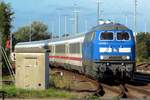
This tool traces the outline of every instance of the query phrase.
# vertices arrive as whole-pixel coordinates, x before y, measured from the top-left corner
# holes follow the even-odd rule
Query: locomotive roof
[[[101,25],[98,25],[92,28],[91,31],[102,30],[128,30],[130,29],[125,26],[121,24],[117,23],[111,23],[107,24],[105,23]]]

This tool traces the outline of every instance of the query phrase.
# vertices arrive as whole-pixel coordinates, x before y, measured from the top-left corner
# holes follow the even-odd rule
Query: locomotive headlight
[[[101,58],[103,61],[104,57],[105,56],[100,56],[100,60]]]
[[[102,60],[108,60],[109,58],[109,56],[103,55],[101,55],[100,58]]]
[[[131,59],[130,58],[130,56],[127,56],[127,60]]]
[[[122,56],[122,59],[125,60],[129,60],[130,58],[130,56]]]

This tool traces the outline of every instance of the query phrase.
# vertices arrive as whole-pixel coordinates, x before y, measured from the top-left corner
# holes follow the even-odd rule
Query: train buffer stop
[[[47,49],[41,47],[37,48],[34,50],[32,47],[26,48],[28,44],[22,45],[17,44],[15,48],[16,55],[16,69],[15,84],[17,88],[27,89],[42,90],[47,89],[49,86],[49,68],[48,57],[48,53]]]

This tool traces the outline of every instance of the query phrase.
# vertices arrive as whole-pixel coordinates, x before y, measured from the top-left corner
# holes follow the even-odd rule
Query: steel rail
[[[132,90],[137,91],[142,94],[149,96],[150,96],[150,90],[145,89],[138,87],[127,84],[126,85],[127,88]]]

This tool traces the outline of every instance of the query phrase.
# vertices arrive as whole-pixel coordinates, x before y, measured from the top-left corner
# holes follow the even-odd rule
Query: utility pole
[[[134,0],[134,27],[135,35],[135,39],[136,41],[137,29],[137,0]]]

